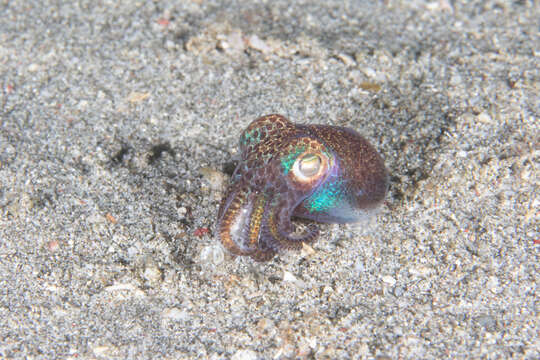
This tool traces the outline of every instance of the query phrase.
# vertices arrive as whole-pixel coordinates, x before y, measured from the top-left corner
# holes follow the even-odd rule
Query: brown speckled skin
[[[364,211],[380,204],[384,198],[388,187],[388,176],[382,159],[375,149],[363,138],[351,129],[331,126],[294,124],[280,115],[275,114],[262,117],[254,121],[245,129],[240,138],[241,159],[231,179],[231,183],[218,212],[218,234],[223,245],[233,254],[249,256],[258,261],[268,261],[281,249],[299,249],[303,242],[313,241],[318,236],[318,227],[311,223],[303,234],[298,234],[290,218],[294,216],[322,222],[341,223],[358,221]],[[299,176],[297,165],[310,156],[316,156],[320,163],[317,174],[309,177]]]
[[[367,209],[380,205],[381,200],[385,197],[388,187],[388,175],[383,160],[379,154],[368,141],[349,128],[324,125],[298,125],[302,128],[306,127],[310,135],[314,136],[329,144],[333,144],[332,148],[340,160],[341,176],[350,180],[350,187],[353,189],[362,189],[362,194],[350,198],[358,208]],[[306,218],[322,222],[333,223],[344,223],[349,221],[343,221],[336,217],[330,212],[319,212],[315,215],[310,214],[307,210],[305,206],[300,206],[295,209],[295,216]]]

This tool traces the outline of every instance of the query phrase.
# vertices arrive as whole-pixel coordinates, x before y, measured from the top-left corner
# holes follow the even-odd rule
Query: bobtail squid
[[[388,189],[388,174],[381,157],[370,143],[354,131],[348,128],[324,125],[306,125],[293,123],[281,115],[274,114],[261,117],[252,122],[240,136],[240,160],[232,176],[227,192],[222,201],[218,214],[217,233],[225,248],[235,255],[249,256],[258,261],[268,261],[281,249],[300,249],[303,243],[313,241],[319,233],[318,225],[311,223],[303,231],[299,231],[290,219],[296,217],[327,223],[347,223],[359,221],[372,209],[381,204]]]

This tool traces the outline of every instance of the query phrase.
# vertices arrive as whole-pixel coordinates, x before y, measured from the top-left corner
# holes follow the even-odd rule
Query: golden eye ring
[[[292,174],[296,182],[303,183],[309,183],[317,180],[322,174],[326,168],[327,163],[326,159],[321,156],[317,154],[309,153],[305,153],[298,158],[293,165],[292,170]]]
[[[311,177],[317,174],[321,168],[322,162],[321,158],[317,155],[312,154],[308,154],[301,158],[299,162],[298,169],[301,174],[306,177]]]

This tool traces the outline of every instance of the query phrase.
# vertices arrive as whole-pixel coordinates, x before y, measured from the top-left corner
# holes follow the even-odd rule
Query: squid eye
[[[303,176],[307,177],[311,177],[317,174],[321,168],[322,162],[321,158],[316,155],[310,154],[305,156],[300,160],[298,169]]]

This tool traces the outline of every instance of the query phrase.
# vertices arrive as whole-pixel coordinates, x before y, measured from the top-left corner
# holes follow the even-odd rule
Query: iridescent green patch
[[[325,211],[333,208],[337,206],[342,200],[344,196],[343,187],[342,188],[343,181],[337,181],[333,182],[322,185],[308,198],[306,199],[307,207],[310,213],[317,212]]]
[[[287,175],[290,170],[292,167],[297,157],[305,151],[305,146],[300,146],[302,147],[297,147],[294,152],[290,153],[287,155],[281,158],[281,164],[285,175]]]
[[[261,131],[257,128],[256,128],[251,131],[247,131],[242,134],[241,140],[241,144],[244,145],[251,144],[255,144],[261,141]]]

